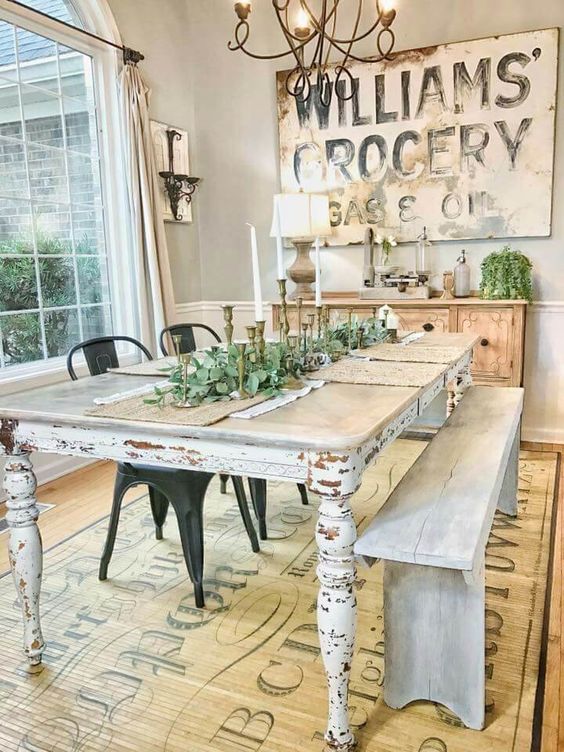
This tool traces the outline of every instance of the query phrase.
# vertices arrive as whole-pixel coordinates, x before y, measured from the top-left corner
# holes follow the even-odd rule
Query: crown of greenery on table
[[[329,340],[333,342],[339,342],[343,349],[348,349],[350,343],[353,349],[357,348],[360,341],[360,347],[367,347],[384,341],[389,337],[389,333],[380,320],[372,317],[365,319],[359,319],[357,315],[351,318],[350,331],[348,321],[340,322],[329,330]]]
[[[226,348],[215,346],[189,356],[168,369],[169,378],[166,386],[154,386],[155,397],[145,398],[144,403],[162,406],[168,402],[178,405],[189,405],[193,406],[246,397],[253,397],[260,393],[267,397],[279,395],[281,389],[298,370],[297,364],[291,359],[287,346],[282,343],[266,343],[262,352],[256,347],[246,346],[244,352],[234,344]]]

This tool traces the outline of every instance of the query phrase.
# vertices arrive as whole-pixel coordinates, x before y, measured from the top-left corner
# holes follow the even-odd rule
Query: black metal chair
[[[166,345],[167,337],[171,338],[176,335],[181,335],[180,350],[183,353],[191,353],[197,349],[194,333],[194,329],[201,329],[206,331],[212,335],[218,343],[221,342],[220,336],[210,327],[204,324],[196,323],[180,323],[164,328],[160,334],[160,348],[162,353],[165,357],[170,354]]]
[[[196,348],[194,333],[194,329],[199,328],[204,329],[212,335],[217,342],[221,342],[220,336],[210,327],[204,324],[196,323],[179,323],[163,329],[160,335],[160,347],[164,357],[169,355],[166,343],[167,336],[181,335],[180,349],[181,353],[193,352]],[[259,536],[262,541],[267,539],[266,513],[267,499],[267,480],[249,478],[249,488],[254,509],[259,525]],[[305,484],[297,484],[303,505],[309,505],[307,490]],[[221,475],[221,493],[226,493],[227,476]]]
[[[134,463],[118,462],[108,533],[100,564],[99,579],[106,580],[108,567],[114,548],[123,497],[128,489],[138,485],[148,485],[150,504],[158,540],[162,539],[162,528],[166,519],[169,503],[173,508],[177,518],[183,550],[188,571],[194,587],[196,607],[204,608],[203,574],[204,552],[203,523],[203,507],[206,490],[214,474],[184,469],[166,468]],[[119,359],[115,345],[116,342],[125,341],[137,347],[148,359],[152,360],[152,355],[143,344],[128,336],[106,336],[85,341],[74,346],[69,352],[67,358],[67,369],[72,380],[78,379],[73,363],[74,358],[79,351],[83,351],[90,375],[98,375],[119,366]],[[257,535],[252,522],[242,479],[232,475],[232,480],[240,512],[254,552],[260,551]]]

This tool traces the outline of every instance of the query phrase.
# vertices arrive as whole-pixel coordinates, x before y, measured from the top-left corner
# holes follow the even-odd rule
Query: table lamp
[[[330,223],[329,204],[328,196],[319,194],[293,193],[275,195],[274,213],[271,231],[271,237],[280,237],[289,239],[296,248],[297,254],[293,263],[287,270],[288,277],[296,284],[295,290],[289,295],[290,299],[301,298],[305,300],[315,300],[315,293],[311,285],[315,280],[315,266],[310,257],[310,250],[316,237],[326,237],[332,233],[332,228]]]

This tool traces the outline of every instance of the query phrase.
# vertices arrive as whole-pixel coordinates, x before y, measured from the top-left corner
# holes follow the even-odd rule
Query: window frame
[[[51,38],[92,58],[94,91],[97,110],[97,130],[99,142],[100,176],[104,209],[103,217],[106,242],[107,267],[113,327],[115,332],[136,336],[138,332],[138,313],[135,294],[124,294],[124,280],[130,280],[129,290],[134,291],[133,260],[131,250],[131,239],[128,229],[129,210],[126,190],[124,152],[117,81],[122,63],[119,51],[106,44],[37,14],[33,9],[15,5],[6,0],[0,0],[0,20],[22,27],[32,32]],[[26,388],[56,380],[57,374],[62,377],[66,374],[66,357],[62,356],[12,366],[0,370],[0,387],[3,392]],[[71,4],[86,30],[99,34],[121,46],[121,40],[111,12],[105,0],[71,0]],[[128,356],[129,347],[122,350],[126,360],[134,360],[136,356]],[[124,169],[116,169],[116,165],[122,165]]]

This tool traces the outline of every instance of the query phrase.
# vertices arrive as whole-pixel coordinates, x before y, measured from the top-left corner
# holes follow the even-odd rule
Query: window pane
[[[75,250],[77,254],[103,254],[105,251],[105,236],[102,212],[98,209],[87,207],[79,207],[73,206],[71,210],[72,212],[72,221],[75,243]]]
[[[72,241],[70,215],[67,205],[47,204],[34,207],[37,253],[42,254],[72,254]]]
[[[64,96],[77,101],[81,105],[83,109],[94,109],[94,95],[92,75],[92,61],[90,57],[70,48],[59,46],[59,61],[61,76],[61,92]]]
[[[47,311],[45,314],[45,333],[47,345],[47,353],[48,357],[56,357],[65,355],[72,346],[80,341],[80,333],[78,323],[78,315],[76,310],[63,310],[61,311]]]
[[[21,141],[23,138],[19,93],[19,89],[18,84],[10,83],[0,79],[0,134],[4,136],[15,138]]]
[[[101,193],[100,184],[99,165],[97,160],[93,160],[85,156],[69,153],[68,156],[68,163],[71,203],[88,204],[101,204]]]
[[[10,311],[32,309],[38,308],[38,301],[35,266],[34,258],[0,258],[0,311]]]
[[[65,111],[64,118],[67,148],[70,150],[83,153],[91,156],[96,157],[98,153],[97,148],[97,141],[96,120],[94,115],[85,110],[73,100],[68,100],[64,99],[63,106]]]
[[[15,53],[15,41],[14,26],[3,21],[0,21],[0,76],[7,79],[17,80],[17,75]]]
[[[25,148],[23,143],[6,139],[0,138],[0,196],[25,198],[29,197],[29,189],[25,159]]]
[[[0,254],[25,254],[34,252],[33,243],[31,213],[30,205],[26,202],[0,198]]]
[[[108,306],[95,307],[82,309],[83,338],[86,339],[107,335],[112,333],[112,327],[110,307]]]
[[[64,144],[62,120],[60,105],[60,99],[46,91],[22,85],[21,94],[23,113],[25,124],[25,137],[28,142],[63,148]]]
[[[63,202],[68,202],[68,193],[64,151],[52,149],[48,147],[30,144],[27,147],[31,194],[32,198],[44,201]]]
[[[39,262],[40,280],[43,304],[43,306],[48,307],[75,305],[77,302],[76,295],[74,269],[74,264],[71,258],[53,257],[55,258],[41,258]]]
[[[45,37],[34,33],[26,29],[16,28],[16,38],[19,64],[22,69],[37,70],[43,66],[27,66],[23,64],[40,59],[43,63],[49,64],[53,58],[56,65],[57,47],[56,42]]]
[[[23,314],[0,316],[0,335],[2,339],[2,344],[5,364],[6,366],[30,362],[42,359],[43,355],[41,341],[41,330],[39,314]]]
[[[100,303],[109,301],[109,288],[107,276],[106,261],[105,257],[83,257],[77,259],[80,296],[80,300],[81,304],[89,304]]]

